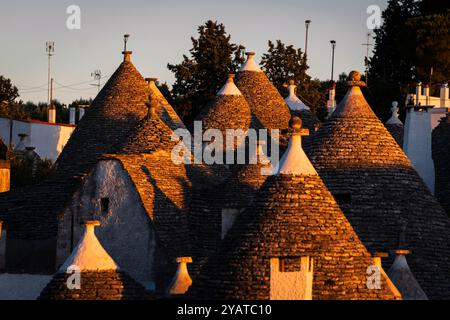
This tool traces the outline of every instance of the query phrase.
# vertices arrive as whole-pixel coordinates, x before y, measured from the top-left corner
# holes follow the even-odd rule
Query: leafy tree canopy
[[[4,104],[11,103],[19,96],[18,89],[12,84],[11,80],[2,76],[0,76],[0,104]]]
[[[390,0],[383,14],[384,23],[379,29],[375,30],[375,45],[374,54],[369,63],[370,68],[369,72],[370,84],[369,91],[373,99],[374,111],[385,120],[389,117],[389,109],[393,100],[403,102],[413,83],[419,80],[428,84],[430,80],[430,71],[433,67],[431,94],[437,94],[438,88],[442,81],[447,81],[450,77],[450,9],[450,1],[426,0],[419,1],[413,0]]]
[[[317,111],[323,113],[326,104],[325,97],[320,91],[321,84],[319,80],[313,80],[307,73],[308,67],[304,54],[300,48],[296,48],[292,45],[285,45],[280,39],[275,42],[268,41],[268,52],[262,56],[261,64],[267,76],[279,91],[287,95],[286,84],[289,80],[293,80],[297,86],[297,94],[304,103],[308,105],[313,111]]]
[[[174,73],[176,79],[172,89],[175,107],[182,118],[186,123],[191,122],[199,112],[216,93],[225,82],[228,73],[236,71],[239,65],[244,62],[243,53],[244,47],[231,42],[231,37],[226,33],[224,25],[215,21],[208,20],[206,23],[198,28],[198,38],[191,37],[192,45],[189,57],[184,55],[181,63],[176,65],[168,64],[168,69]]]

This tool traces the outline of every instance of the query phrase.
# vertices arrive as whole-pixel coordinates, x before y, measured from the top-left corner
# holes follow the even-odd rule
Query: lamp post
[[[331,77],[331,81],[335,80],[334,79],[334,62],[335,52],[336,42],[335,40],[331,40],[330,42],[332,47],[332,60]]]
[[[309,27],[311,23],[311,20],[305,20],[306,33],[305,40],[305,60],[307,56],[308,41],[308,37]]]

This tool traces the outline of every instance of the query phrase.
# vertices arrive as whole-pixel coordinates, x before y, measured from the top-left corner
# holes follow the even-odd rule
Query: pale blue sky
[[[230,0],[226,1],[206,0],[183,1],[179,0],[131,0],[125,1],[107,0],[60,0],[20,1],[0,0],[0,74],[10,78],[21,90],[21,100],[46,101],[47,97],[46,89],[47,75],[47,58],[45,54],[45,41],[55,40],[55,55],[52,59],[52,75],[57,83],[54,97],[66,103],[81,96],[86,98],[95,96],[97,89],[89,84],[92,70],[101,69],[103,75],[110,75],[122,60],[122,36],[125,32],[131,34],[128,47],[133,53],[132,61],[144,77],[152,75],[172,85],[173,77],[166,67],[167,63],[178,63],[191,47],[190,36],[196,36],[197,27],[209,19],[217,20],[225,24],[227,32],[231,34],[233,42],[245,45],[248,50],[256,51],[257,62],[267,49],[267,40],[279,40],[303,48],[305,34],[304,19],[312,19],[309,36],[308,52],[311,76],[324,80],[330,78],[331,52],[329,40],[337,40],[335,67],[335,75],[355,69],[362,70],[365,49],[362,45],[366,40],[367,7],[372,4],[379,5],[383,11],[388,0],[277,0]],[[81,30],[70,30],[66,28],[66,8],[73,4],[81,6]],[[69,88],[62,88],[59,84],[69,85],[83,83]]]

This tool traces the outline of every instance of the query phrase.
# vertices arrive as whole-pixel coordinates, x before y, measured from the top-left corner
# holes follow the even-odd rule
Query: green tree
[[[174,73],[176,79],[172,89],[172,93],[175,108],[180,116],[186,123],[190,123],[200,111],[216,93],[225,82],[229,72],[235,72],[239,65],[244,62],[243,53],[244,47],[231,43],[231,36],[226,33],[224,24],[209,20],[203,25],[197,28],[199,35],[197,39],[191,37],[192,45],[189,56],[183,54],[183,59],[181,63],[176,65],[168,64],[168,69]]]
[[[324,94],[320,92],[321,84],[319,80],[313,79],[307,74],[308,66],[306,62],[305,56],[301,49],[294,48],[294,45],[285,45],[282,41],[278,40],[276,42],[268,41],[268,52],[262,56],[261,64],[265,72],[268,77],[278,90],[286,96],[287,92],[285,84],[290,80],[294,80],[298,88],[297,93],[301,100],[309,106],[313,112],[322,113],[325,111],[326,100]]]
[[[446,12],[413,18],[408,20],[405,26],[408,34],[411,34],[414,41],[415,50],[413,50],[415,66],[416,77],[422,80],[429,83],[430,71],[433,67],[432,82],[438,85],[434,87],[434,93],[438,93],[439,84],[449,79],[450,71],[450,9]]]
[[[448,65],[449,61],[449,44],[450,40],[448,20],[449,14],[449,1],[424,0],[420,1],[410,0],[390,0],[383,14],[384,23],[379,29],[375,30],[375,45],[373,57],[369,60],[369,86],[367,90],[372,107],[379,117],[385,120],[389,117],[389,109],[393,100],[403,102],[407,93],[411,90],[414,82],[421,79],[425,84],[429,82],[430,67],[434,69],[433,83],[446,80],[450,77]]]
[[[11,110],[13,107],[15,99],[19,97],[18,89],[12,83],[10,79],[0,76],[0,117],[10,117],[11,113]]]
[[[11,80],[2,76],[0,76],[0,104],[3,103],[12,103],[19,95],[17,87],[16,87],[12,84]]]

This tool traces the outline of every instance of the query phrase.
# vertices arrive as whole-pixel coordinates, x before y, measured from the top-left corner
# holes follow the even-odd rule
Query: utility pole
[[[371,33],[367,33],[367,42],[362,44],[364,46],[366,46],[366,50],[365,65],[365,78],[366,86],[368,85],[368,81],[369,63],[369,48],[374,44],[370,43],[370,41]]]
[[[305,61],[307,58],[308,41],[308,39],[309,27],[311,23],[311,20],[305,20],[306,33],[305,40]]]
[[[49,105],[52,105],[53,95],[53,83],[54,79],[52,78],[51,77],[50,84],[50,96],[49,100],[50,98],[49,102],[50,101]]]
[[[47,41],[46,44],[46,50],[48,57],[48,106],[50,106],[51,102],[50,81],[51,83],[51,56],[53,55],[54,51],[54,42],[52,41]]]
[[[98,90],[99,93],[100,89],[101,83],[100,85],[101,77],[101,70],[94,70],[91,74],[92,78],[93,76],[95,81],[96,79],[97,83],[95,84],[90,84],[93,86],[97,86]]]
[[[330,43],[332,47],[332,60],[331,77],[331,81],[335,80],[334,79],[334,62],[335,52],[336,42],[335,40],[331,40]]]

